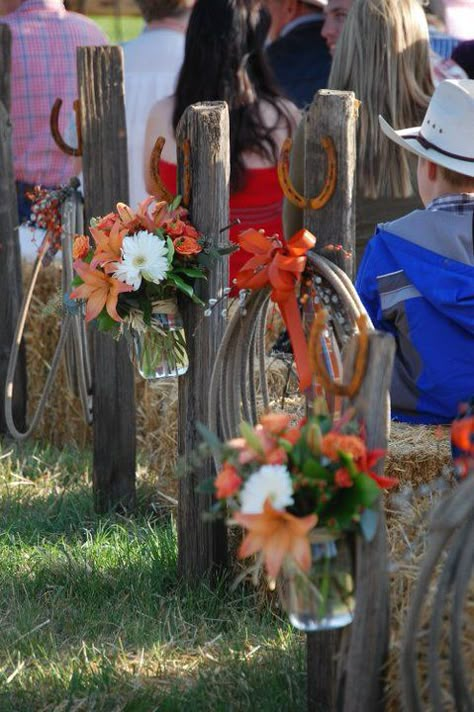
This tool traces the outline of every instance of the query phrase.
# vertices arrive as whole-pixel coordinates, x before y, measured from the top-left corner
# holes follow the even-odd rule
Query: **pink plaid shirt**
[[[66,11],[61,0],[25,0],[15,12],[0,18],[1,22],[9,25],[12,33],[11,116],[13,128],[13,155],[15,180],[52,187],[67,182],[73,173],[73,158],[66,155],[59,150],[51,137],[49,125],[51,108],[56,98],[61,98],[63,102],[59,123],[63,136],[72,111],[72,103],[77,96],[76,48],[82,46],[94,46],[107,44],[107,39],[96,24],[84,16]]]

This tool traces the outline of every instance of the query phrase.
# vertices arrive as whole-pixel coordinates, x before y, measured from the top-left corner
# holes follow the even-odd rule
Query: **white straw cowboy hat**
[[[322,8],[322,7],[326,7],[328,3],[328,0],[301,0],[306,4],[307,4]]]
[[[462,174],[474,177],[474,80],[445,80],[438,85],[432,97],[421,127],[415,127],[396,131],[379,115],[379,122],[382,130],[389,138],[404,148],[430,161]]]

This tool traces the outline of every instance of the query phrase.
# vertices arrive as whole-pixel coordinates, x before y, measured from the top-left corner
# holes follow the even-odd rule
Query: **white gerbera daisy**
[[[276,509],[282,509],[294,503],[292,485],[289,471],[284,465],[265,465],[251,475],[244,485],[240,494],[241,508],[241,512],[247,514],[258,514],[262,512],[266,500],[269,499],[272,505]]]
[[[122,245],[122,260],[114,274],[116,278],[132,286],[134,290],[138,290],[141,284],[142,278],[152,282],[158,284],[165,278],[169,267],[167,256],[168,248],[164,240],[146,231],[140,231],[134,235],[124,237]]]

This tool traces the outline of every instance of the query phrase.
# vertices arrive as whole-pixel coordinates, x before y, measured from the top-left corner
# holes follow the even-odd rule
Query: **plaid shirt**
[[[433,201],[426,206],[426,209],[432,211],[440,211],[438,210],[453,212],[460,214],[465,214],[474,211],[474,193],[461,193],[457,194],[446,194],[434,199]]]
[[[72,110],[72,103],[77,96],[76,48],[82,46],[94,46],[107,44],[107,39],[95,23],[80,15],[66,11],[61,0],[25,0],[16,11],[1,18],[1,22],[9,25],[12,35],[11,85],[12,89],[11,114],[13,130],[13,157],[15,180],[52,187],[67,182],[73,173],[73,158],[62,153],[52,139],[49,126],[51,108],[56,98],[62,98],[63,105],[58,123],[63,135]]]

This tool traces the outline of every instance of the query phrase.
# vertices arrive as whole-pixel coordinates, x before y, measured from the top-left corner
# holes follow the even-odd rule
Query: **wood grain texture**
[[[331,259],[352,278],[353,274],[353,259],[344,259],[342,251],[333,253],[324,249],[328,244],[342,245],[345,251],[355,254],[355,206],[356,132],[357,104],[353,92],[344,92],[329,90],[320,90],[316,95],[311,106],[305,115],[305,144],[304,195],[308,197],[318,195],[323,185],[327,167],[326,153],[321,145],[321,139],[328,135],[335,143],[337,155],[337,183],[334,195],[321,210],[304,210],[304,226],[317,236],[316,251]]]
[[[195,104],[186,110],[178,126],[177,141],[180,146],[185,138],[190,140],[191,195],[190,213],[193,224],[216,245],[227,243],[227,234],[219,231],[229,223],[229,186],[230,168],[229,119],[227,105],[222,102]],[[179,430],[178,443],[179,453],[187,462],[201,440],[195,426],[196,422],[208,423],[208,400],[211,373],[217,351],[225,329],[225,318],[220,314],[225,305],[225,299],[213,311],[211,317],[203,318],[203,309],[184,298],[181,307],[186,335],[190,365],[187,374],[179,379]],[[227,540],[225,526],[222,522],[211,524],[203,520],[203,513],[209,510],[212,500],[211,496],[197,493],[196,486],[215,473],[213,463],[209,460],[189,471],[179,484],[178,525],[178,562],[180,575],[188,581],[194,581],[213,570],[223,567],[227,559]],[[219,299],[228,283],[228,258],[217,261],[210,271],[207,281],[200,281],[197,286],[198,295],[205,301],[210,297]],[[180,193],[184,186],[184,156],[180,149],[178,156],[178,182]]]
[[[84,174],[86,225],[93,216],[104,215],[112,210],[118,201],[128,202],[127,138],[125,121],[122,48],[116,47],[87,47],[78,49],[78,78],[83,144],[83,170]],[[135,406],[134,372],[124,339],[116,342],[109,336],[92,329],[93,404],[94,426],[93,451],[93,485],[96,508],[100,513],[111,509],[130,510],[135,506],[136,415]]]
[[[320,193],[327,172],[327,157],[320,140],[327,136],[331,137],[336,147],[337,179],[335,194],[321,210],[304,209],[304,224],[317,238],[315,250],[334,262],[352,278],[352,261],[342,259],[342,252],[328,251],[323,248],[330,244],[340,244],[348,251],[353,251],[355,244],[355,173],[356,163],[355,124],[356,118],[354,93],[322,90],[316,94],[311,106],[305,115],[304,178],[304,195],[309,198]],[[336,709],[338,694],[338,657],[342,641],[342,633],[338,630],[308,634],[307,641],[308,711],[329,712]]]
[[[348,712],[358,712],[362,710],[379,711],[383,709],[383,669],[388,655],[389,635],[389,588],[386,528],[383,504],[381,500],[377,532],[372,542],[366,542],[362,536],[357,537],[356,564],[356,607],[346,661],[343,711]],[[366,425],[368,449],[387,449],[390,410],[388,406],[388,395],[391,381],[396,342],[390,334],[375,331],[369,334],[369,349],[367,367],[362,387],[353,402],[358,419]],[[355,358],[356,344],[354,338],[349,345],[345,365],[350,370]],[[379,475],[383,473],[384,462],[381,458],[374,469]]]
[[[10,88],[11,70],[11,32],[8,25],[0,23],[0,102],[2,102],[8,112],[10,112],[11,104],[11,92]]]
[[[21,252],[19,242],[17,201],[13,170],[11,138],[12,128],[7,108],[10,104],[10,53],[11,39],[9,27],[0,24],[0,283],[2,287],[2,297],[0,301],[0,433],[7,433],[7,429],[4,411],[5,384],[10,353],[22,301]],[[25,351],[22,343],[19,355],[14,384],[13,417],[18,428],[24,431],[26,423],[27,384]]]

